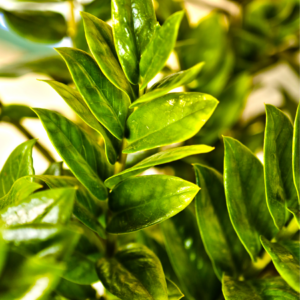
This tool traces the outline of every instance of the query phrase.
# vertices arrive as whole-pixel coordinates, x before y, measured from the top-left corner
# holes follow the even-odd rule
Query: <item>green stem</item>
[[[70,9],[70,15],[71,15],[70,19],[68,23],[68,34],[71,38],[72,40],[73,46],[75,46],[74,39],[74,38],[76,35],[76,31],[77,31],[75,18],[74,9],[74,3],[73,1],[69,1]]]
[[[125,168],[127,156],[127,154],[125,154],[122,152],[126,145],[126,139],[124,138],[123,137],[122,144],[119,156],[119,160],[120,161],[116,162],[115,167],[114,174],[117,174],[123,171]]]
[[[55,159],[53,157],[46,148],[45,148],[37,141],[35,145],[36,147],[39,151],[49,162],[50,163],[54,163],[55,161]],[[34,138],[31,134],[24,126],[19,123],[9,123],[13,125],[20,131],[29,139],[34,139]]]
[[[289,224],[285,227],[278,233],[274,239],[274,241],[277,241],[289,239],[296,234],[299,230],[299,226],[296,219],[293,217]]]

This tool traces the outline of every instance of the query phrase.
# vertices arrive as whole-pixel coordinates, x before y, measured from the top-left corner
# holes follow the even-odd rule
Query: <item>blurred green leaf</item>
[[[63,162],[55,162],[51,164],[50,164],[46,171],[42,174],[45,175],[62,176],[63,174]]]
[[[17,123],[21,121],[24,118],[37,118],[36,114],[31,110],[28,106],[15,104],[13,104],[9,105],[1,106],[0,111],[0,121],[4,121],[13,123]]]
[[[168,299],[171,300],[178,300],[184,297],[184,296],[180,290],[176,285],[176,284],[172,282],[172,281],[166,278],[167,287],[168,291]]]
[[[293,170],[293,177],[298,196],[298,200],[300,204],[300,105],[298,105],[297,113],[296,115],[294,128],[293,139],[293,148],[292,152],[293,158],[292,156]]]

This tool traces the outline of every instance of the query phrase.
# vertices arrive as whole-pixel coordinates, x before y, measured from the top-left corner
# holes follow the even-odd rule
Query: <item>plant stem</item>
[[[293,216],[293,218],[288,225],[281,230],[277,235],[274,240],[275,241],[277,241],[289,239],[293,236],[299,231],[299,227],[296,219]]]
[[[123,138],[122,143],[122,144],[119,156],[119,160],[120,161],[116,162],[115,167],[114,174],[117,174],[123,171],[125,168],[127,156],[127,154],[122,153],[123,149],[125,148],[126,142],[125,138]]]
[[[39,151],[50,163],[54,163],[55,161],[55,159],[53,157],[46,148],[45,148],[37,141],[35,145],[36,147]],[[9,123],[13,125],[20,131],[29,139],[35,139],[31,134],[24,126],[19,123]]]
[[[74,38],[76,34],[76,24],[74,10],[74,3],[73,1],[69,1],[70,11],[70,16],[71,16],[69,21],[68,28],[68,33],[72,40],[73,44],[75,47]]]

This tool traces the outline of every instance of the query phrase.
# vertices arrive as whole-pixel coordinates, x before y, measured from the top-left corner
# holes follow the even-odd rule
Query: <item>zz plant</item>
[[[52,80],[45,81],[61,96],[80,118],[81,123],[75,124],[59,113],[39,108],[32,109],[40,119],[52,143],[68,168],[64,169],[62,163],[56,161],[41,175],[36,175],[33,168],[32,149],[37,140],[30,140],[20,145],[11,153],[0,174],[0,220],[1,224],[0,253],[0,298],[5,300],[20,299],[114,299],[135,300],[222,299],[299,299],[299,201],[300,183],[299,108],[294,126],[283,112],[271,105],[266,106],[266,123],[264,147],[264,166],[249,149],[233,138],[225,137],[224,178],[218,171],[199,163],[193,164],[197,184],[166,174],[146,175],[142,173],[155,166],[212,151],[213,147],[205,145],[190,145],[183,143],[199,132],[216,108],[218,101],[212,96],[198,92],[169,92],[196,79],[203,66],[202,62],[187,70],[172,74],[154,83],[155,76],[161,71],[174,47],[183,12],[174,13],[161,26],[157,21],[151,0],[113,0],[112,5],[112,27],[105,22],[86,12],[81,13],[90,53],[74,48],[60,48],[56,49],[65,61],[75,85],[71,86]]]

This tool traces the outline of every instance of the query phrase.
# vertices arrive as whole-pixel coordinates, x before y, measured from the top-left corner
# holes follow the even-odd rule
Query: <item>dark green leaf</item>
[[[274,277],[256,280],[246,281],[238,281],[233,279],[228,276],[224,276],[222,282],[222,289],[226,300],[290,300],[299,300],[299,295],[295,292],[279,277]]]
[[[116,213],[108,225],[107,230],[108,232],[116,234],[134,231],[159,223],[175,215],[185,208],[193,199],[199,190],[198,186],[174,176],[158,175],[150,175],[148,176],[142,176],[128,179],[122,182],[113,189],[110,195],[109,204],[110,209]]]
[[[300,203],[300,105],[298,105],[297,113],[296,115],[294,128],[293,139],[293,159],[292,157],[293,165],[293,175],[294,181],[298,196],[298,200]]]
[[[256,156],[246,147],[236,140],[228,137],[224,137],[225,151],[224,166],[225,190],[227,205],[231,221],[240,239],[253,261],[255,261],[261,249],[260,235],[266,236],[270,239],[276,235],[277,231],[268,209],[265,197],[263,166]]]
[[[43,174],[44,175],[48,175],[59,176],[63,175],[63,162],[53,162],[55,163],[51,163],[47,169]]]
[[[119,173],[109,178],[104,182],[107,187],[112,189],[115,185],[129,177],[134,176],[146,170],[151,167],[161,164],[163,164],[177,160],[181,159],[188,156],[202,153],[206,153],[211,151],[215,148],[209,146],[203,145],[196,145],[192,146],[187,146],[171,149],[165,150],[151,156],[143,160],[134,166]]]
[[[95,0],[85,5],[83,2],[84,7],[84,11],[85,11],[91,14],[104,21],[107,21],[111,19],[111,0]]]
[[[299,284],[300,280],[300,270],[299,261],[300,241],[286,241],[279,243],[272,243],[262,236],[261,241],[265,249],[271,257],[274,264],[277,270],[282,277],[295,291],[300,292],[300,288]]]
[[[104,141],[106,155],[110,163],[113,164],[116,162],[118,155],[120,143],[109,131],[100,124],[94,115],[93,115],[81,96],[80,93],[68,86],[58,82],[54,81],[45,80],[45,82],[49,84],[52,88],[56,90],[57,92],[65,101],[75,112],[83,121],[99,133],[102,137]]]
[[[0,173],[0,197],[2,197],[8,193],[14,183],[17,179],[27,175],[34,175],[33,163],[32,156],[32,149],[37,140],[33,139],[23,143],[18,146],[14,150],[10,155],[6,161]]]
[[[168,299],[171,300],[178,300],[180,299],[184,296],[180,290],[176,285],[175,283],[170,280],[166,278],[167,287],[168,291]]]
[[[202,299],[204,300],[215,299],[218,294],[218,280],[214,273],[211,263],[204,249],[197,227],[195,218],[191,212],[186,208],[184,211],[172,218],[162,223],[161,227],[163,230],[167,252],[175,272],[179,280],[183,292],[188,299],[195,300]]]
[[[1,224],[7,227],[17,225],[35,223],[41,223],[64,224],[70,220],[72,213],[76,190],[73,188],[62,188],[60,189],[48,190],[39,192],[31,195],[20,201],[16,200],[7,207],[0,211],[0,224]]]
[[[88,54],[83,51],[73,48],[58,48],[57,50],[64,59],[69,69],[73,79],[79,91],[83,97],[86,103],[100,123],[112,133],[116,137],[121,140],[123,136],[128,107],[130,102],[127,96],[117,88],[106,78],[93,58]]]
[[[112,11],[113,31],[114,41],[119,59],[124,72],[128,80],[133,84],[137,84],[139,79],[139,53],[137,43],[135,36],[134,27],[134,21],[132,13],[132,0],[112,0]]]
[[[113,294],[125,300],[138,300],[142,299],[149,300],[166,300],[168,299],[166,282],[161,263],[154,253],[144,246],[136,244],[130,244],[121,248],[120,248],[113,258],[102,258],[97,263],[96,268],[99,278],[105,287]]]
[[[165,77],[151,86],[144,95],[143,95],[130,106],[130,109],[140,105],[145,102],[152,100],[159,97],[176,88],[187,84],[193,81],[197,76],[201,70],[204,64],[203,62],[202,62],[187,70],[175,73]]]
[[[9,11],[3,10],[5,20],[10,28],[11,29],[21,36],[25,38],[35,42],[46,43],[55,43],[59,42],[62,38],[66,36],[67,32],[67,25],[65,20],[63,16],[59,13],[52,11],[43,11],[25,10],[21,10]]]
[[[10,105],[6,105],[1,107],[0,110],[0,121],[4,121],[13,123],[17,123],[21,121],[24,118],[37,118],[36,114],[28,107],[24,105],[12,104]]]
[[[227,209],[222,175],[215,170],[199,164],[195,164],[194,166],[196,177],[196,181],[201,190],[196,197],[196,213],[198,224],[203,242],[206,250],[213,264],[217,276],[221,280],[223,271],[224,273],[237,277],[240,275],[248,262],[246,252],[231,224]]]
[[[293,207],[297,206],[297,195],[293,180],[292,161],[293,126],[288,117],[275,107],[271,105],[266,105],[266,123],[264,149],[264,169],[266,192],[266,197],[269,209],[276,226],[280,229],[284,226],[290,215],[286,207]]]
[[[126,77],[118,61],[118,59],[114,44],[112,29],[108,24],[88,13],[83,12],[81,13],[83,20],[86,37],[90,49],[101,70],[104,74],[116,87],[120,89],[127,94],[132,102],[135,98],[135,96],[131,86]]]
[[[127,121],[127,125],[129,130],[129,135],[128,140],[129,144],[122,153],[133,153],[139,151],[153,148],[183,141],[195,135],[202,127],[212,114],[218,103],[216,99],[209,95],[198,93],[171,93],[143,105],[131,114]]]
[[[86,188],[90,190],[92,194],[101,200],[105,200],[107,197],[107,191],[101,179],[100,178],[104,179],[111,172],[111,168],[106,161],[104,152],[96,142],[92,140],[90,136],[79,127],[69,120],[57,113],[45,109],[35,108],[34,110],[42,121],[42,123],[48,134],[49,138],[62,158],[69,167],[76,177]]]
[[[142,83],[140,89],[144,89],[150,81],[163,67],[172,51],[174,47],[176,40],[179,28],[180,23],[183,17],[184,13],[182,11],[174,14],[167,19],[164,23],[161,28],[157,29],[152,39],[147,46],[142,55],[140,63],[140,74],[142,79]]]

